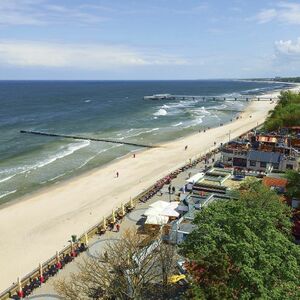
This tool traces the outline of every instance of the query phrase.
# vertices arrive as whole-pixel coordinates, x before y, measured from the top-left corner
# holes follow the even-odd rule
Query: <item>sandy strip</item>
[[[125,202],[145,189],[162,177],[191,158],[212,148],[215,141],[219,143],[228,141],[229,137],[233,138],[263,122],[269,110],[274,108],[275,104],[268,101],[252,102],[243,114],[242,118],[221,127],[211,129],[203,133],[196,133],[185,138],[164,144],[162,148],[156,148],[137,153],[136,158],[128,156],[113,163],[70,180],[53,186],[23,198],[12,205],[7,206],[0,210],[0,290],[4,290],[14,282],[18,276],[23,276],[33,270],[39,263],[46,260],[66,245],[72,234],[80,235],[88,228],[100,221],[103,217],[111,213],[112,208],[118,207],[121,202]],[[120,174],[120,178],[114,178],[117,170]],[[185,145],[188,145],[188,151],[184,150]]]

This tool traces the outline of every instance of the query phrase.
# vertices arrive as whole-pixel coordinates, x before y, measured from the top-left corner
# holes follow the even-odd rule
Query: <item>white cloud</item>
[[[0,64],[5,65],[10,65],[22,67],[36,67],[59,68],[63,67],[85,69],[94,69],[98,70],[136,66],[165,65],[181,65],[189,63],[185,59],[172,55],[150,52],[144,52],[124,46],[92,44],[91,45],[71,44],[55,44],[26,41],[0,41]]]
[[[276,40],[275,45],[277,52],[277,53],[285,55],[285,56],[298,57],[300,58],[300,38],[298,38],[295,42],[288,40],[284,41],[284,40],[277,41]]]
[[[274,19],[277,15],[277,11],[274,9],[266,9],[264,10],[263,10],[257,14],[256,19],[259,23],[265,23],[269,22]]]
[[[260,11],[257,15],[252,18],[260,23],[266,23],[272,21],[277,21],[283,23],[300,25],[300,5],[299,3],[289,2],[280,2],[274,7],[270,9],[264,9]]]
[[[0,0],[0,25],[16,25],[14,26],[22,25],[38,25],[58,23],[72,23],[81,24],[98,23],[106,20],[107,19],[101,16],[101,11],[95,11],[84,5],[79,5],[73,4],[69,6],[61,4],[57,5],[52,5],[50,0]]]

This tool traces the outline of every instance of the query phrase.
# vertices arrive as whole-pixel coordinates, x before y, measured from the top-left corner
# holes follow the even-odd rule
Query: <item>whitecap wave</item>
[[[129,135],[125,135],[120,138],[117,139],[119,140],[123,140],[128,138],[140,136],[140,135],[153,132],[156,131],[157,131],[161,128],[153,128],[151,129],[143,130],[130,135],[129,133]]]
[[[1,173],[11,174],[13,174],[5,178],[0,180],[0,182],[2,182],[7,181],[16,176],[22,174],[26,173],[30,173],[33,170],[39,169],[56,161],[70,155],[79,150],[90,145],[91,142],[87,140],[87,141],[78,142],[70,144],[66,147],[61,147],[62,150],[55,154],[56,155],[51,155],[46,159],[39,161],[34,164],[30,165],[18,166],[20,167],[6,169],[6,170]]]
[[[15,174],[12,175],[2,179],[0,179],[0,183],[7,181],[17,175]]]
[[[67,149],[64,150],[51,157],[36,164],[32,167],[31,166],[30,170],[34,170],[45,166],[54,162],[59,159],[61,159],[72,154],[77,151],[90,145],[91,142],[87,140],[79,143],[75,143],[68,145]]]
[[[210,110],[219,110],[227,108],[227,105],[226,104],[222,104],[217,106],[211,106],[207,108]]]
[[[164,116],[168,114],[166,110],[162,108],[160,109],[152,115],[156,116]]]
[[[8,191],[2,194],[0,194],[0,199],[5,197],[18,191],[16,190],[12,190],[14,191]]]
[[[177,127],[183,124],[182,122],[178,122],[180,123],[173,124],[172,127]]]

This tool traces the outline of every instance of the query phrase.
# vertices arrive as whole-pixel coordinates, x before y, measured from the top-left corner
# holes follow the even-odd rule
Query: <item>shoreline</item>
[[[251,101],[242,114],[242,118],[200,133],[194,133],[167,143],[161,144],[162,148],[142,149],[136,152],[136,158],[132,158],[131,152],[120,159],[115,159],[107,164],[83,173],[77,176],[39,190],[16,199],[0,207],[0,237],[5,243],[0,249],[0,266],[6,270],[6,274],[0,274],[0,291],[9,286],[18,277],[26,274],[36,267],[38,263],[46,260],[66,245],[68,240],[72,234],[80,234],[109,214],[112,210],[144,190],[156,181],[193,157],[207,151],[213,147],[214,140],[218,143],[228,141],[230,136],[234,138],[264,121],[269,112],[276,104],[268,101]],[[115,178],[115,171],[120,171],[120,178]],[[185,144],[189,147],[187,151],[183,151]],[[266,95],[273,95],[276,93],[269,93]]]

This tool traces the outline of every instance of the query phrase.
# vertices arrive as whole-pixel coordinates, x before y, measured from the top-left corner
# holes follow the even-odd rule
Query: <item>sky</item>
[[[284,76],[300,76],[300,1],[269,0],[89,0],[0,0],[0,80],[34,79],[99,80],[195,79],[246,78]]]

